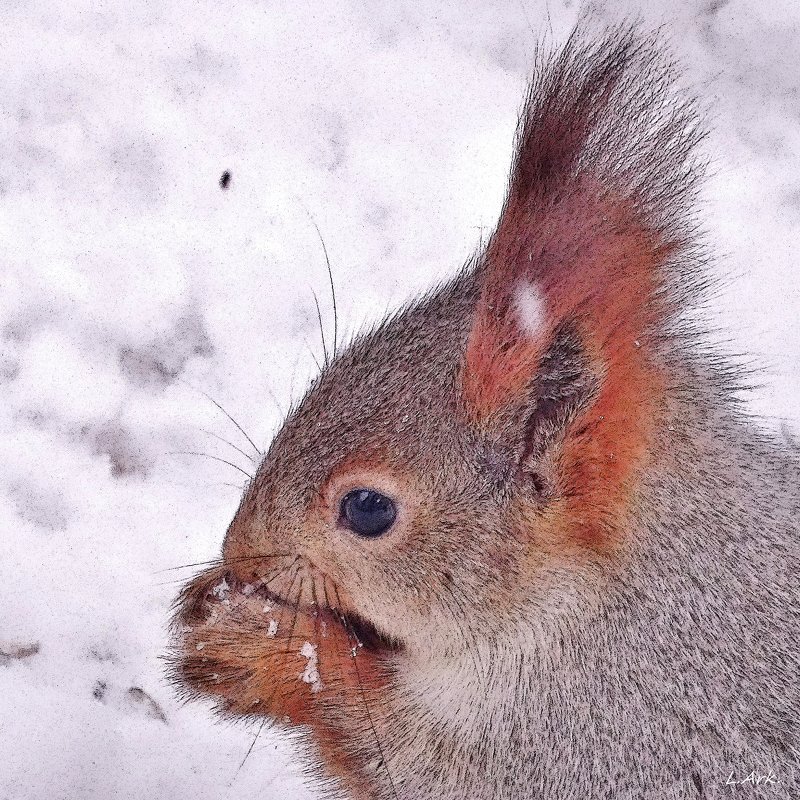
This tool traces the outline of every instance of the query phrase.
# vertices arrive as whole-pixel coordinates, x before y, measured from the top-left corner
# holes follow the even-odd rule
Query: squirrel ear
[[[511,411],[529,456],[556,439],[555,429],[562,428],[561,476],[571,489],[586,488],[587,472],[601,471],[605,483],[622,483],[643,452],[662,383],[656,356],[658,337],[678,303],[673,279],[688,262],[687,206],[693,197],[695,168],[690,151],[701,135],[690,103],[676,101],[669,92],[673,71],[659,54],[656,39],[638,40],[632,29],[620,29],[595,45],[585,45],[576,31],[561,52],[538,68],[518,130],[516,152],[504,210],[476,271],[479,291],[461,379],[467,417],[480,428],[492,428]],[[528,409],[527,418],[517,415],[521,406]]]

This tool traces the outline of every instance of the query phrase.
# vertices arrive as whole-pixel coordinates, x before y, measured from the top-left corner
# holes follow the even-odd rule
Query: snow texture
[[[514,295],[516,311],[521,327],[527,336],[533,339],[541,332],[546,321],[546,305],[541,293],[535,284],[524,280],[518,286]]]
[[[324,237],[339,292],[340,335],[347,336],[459,267],[488,233],[500,210],[517,113],[536,40],[561,41],[581,10],[574,0],[478,2],[268,2],[3,2],[0,56],[0,338],[0,606],[0,796],[11,800],[127,798],[309,798],[291,742],[280,729],[264,733],[240,771],[254,728],[217,722],[202,704],[181,705],[162,674],[170,603],[197,563],[215,557],[254,458],[252,446],[203,392],[225,406],[261,449],[268,443],[291,398],[299,397],[322,352],[311,290],[319,297],[330,348],[333,327],[324,258],[314,222]],[[725,282],[712,317],[733,350],[767,371],[749,406],[771,427],[797,423],[800,382],[800,298],[796,276],[800,206],[799,3],[698,0],[657,4],[616,0],[593,4],[600,21],[640,15],[647,24],[667,23],[690,84],[712,108],[713,133],[704,145],[714,167],[701,212]]]
[[[312,691],[317,692],[322,688],[322,685],[318,668],[319,660],[317,650],[317,646],[307,641],[306,640],[299,653],[308,660],[304,670],[299,677],[302,681],[311,685]]]

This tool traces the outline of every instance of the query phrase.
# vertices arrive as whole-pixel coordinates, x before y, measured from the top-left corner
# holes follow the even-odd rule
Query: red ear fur
[[[480,294],[467,347],[462,383],[467,414],[478,427],[489,427],[494,416],[524,400],[557,328],[566,323],[574,327],[600,386],[590,405],[572,424],[561,444],[558,461],[563,494],[572,498],[580,536],[595,542],[599,534],[593,521],[604,519],[603,528],[615,527],[630,478],[645,457],[664,382],[654,357],[655,337],[674,311],[677,296],[668,285],[688,238],[684,209],[692,194],[694,169],[688,157],[699,134],[689,106],[671,105],[666,83],[651,84],[648,77],[655,52],[624,30],[597,47],[581,47],[578,33],[535,80],[520,126],[516,156],[505,207],[479,268]]]

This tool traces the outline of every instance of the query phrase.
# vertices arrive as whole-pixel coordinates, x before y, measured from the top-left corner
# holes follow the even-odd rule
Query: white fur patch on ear
[[[543,330],[546,320],[546,307],[544,299],[535,284],[528,281],[521,280],[514,293],[515,308],[520,326],[526,334],[532,338],[536,337]]]

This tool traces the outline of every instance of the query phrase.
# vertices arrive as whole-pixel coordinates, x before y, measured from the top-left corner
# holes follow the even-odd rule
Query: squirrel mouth
[[[339,608],[324,606],[303,606],[290,603],[284,597],[265,589],[259,593],[274,604],[307,613],[331,615],[339,621],[352,641],[354,647],[362,648],[374,652],[398,652],[402,650],[402,644],[395,638],[384,632],[364,617],[356,612],[343,610]]]
[[[354,648],[364,649],[374,653],[396,653],[402,650],[402,642],[383,631],[359,613],[339,607],[313,604],[309,605],[292,603],[277,593],[264,587],[258,592],[272,603],[305,613],[314,615],[319,614],[332,616],[340,622],[352,643]]]
[[[402,649],[402,644],[349,607],[349,597],[340,602],[340,593],[328,578],[335,602],[315,603],[321,592],[285,596],[282,592],[268,589],[263,582],[248,580],[223,564],[200,576],[183,590],[174,622],[174,646],[171,657],[172,677],[185,696],[212,699],[220,713],[267,717],[298,725],[311,724],[328,699],[383,684],[392,670],[392,655]],[[313,602],[303,602],[310,595]]]
[[[183,606],[182,621],[190,624],[204,621],[217,606],[230,606],[232,600],[241,607],[234,599],[259,599],[270,606],[313,617],[327,617],[329,621],[338,622],[344,630],[353,648],[363,649],[375,653],[397,653],[403,650],[402,642],[379,628],[360,614],[343,607],[292,602],[279,593],[257,583],[248,584],[228,570],[213,570],[185,590],[182,596]]]
[[[333,611],[340,619],[346,630],[356,642],[355,646],[361,647],[373,652],[386,652],[395,653],[403,651],[402,643],[380,630],[373,624],[357,613],[351,612],[345,613]]]

